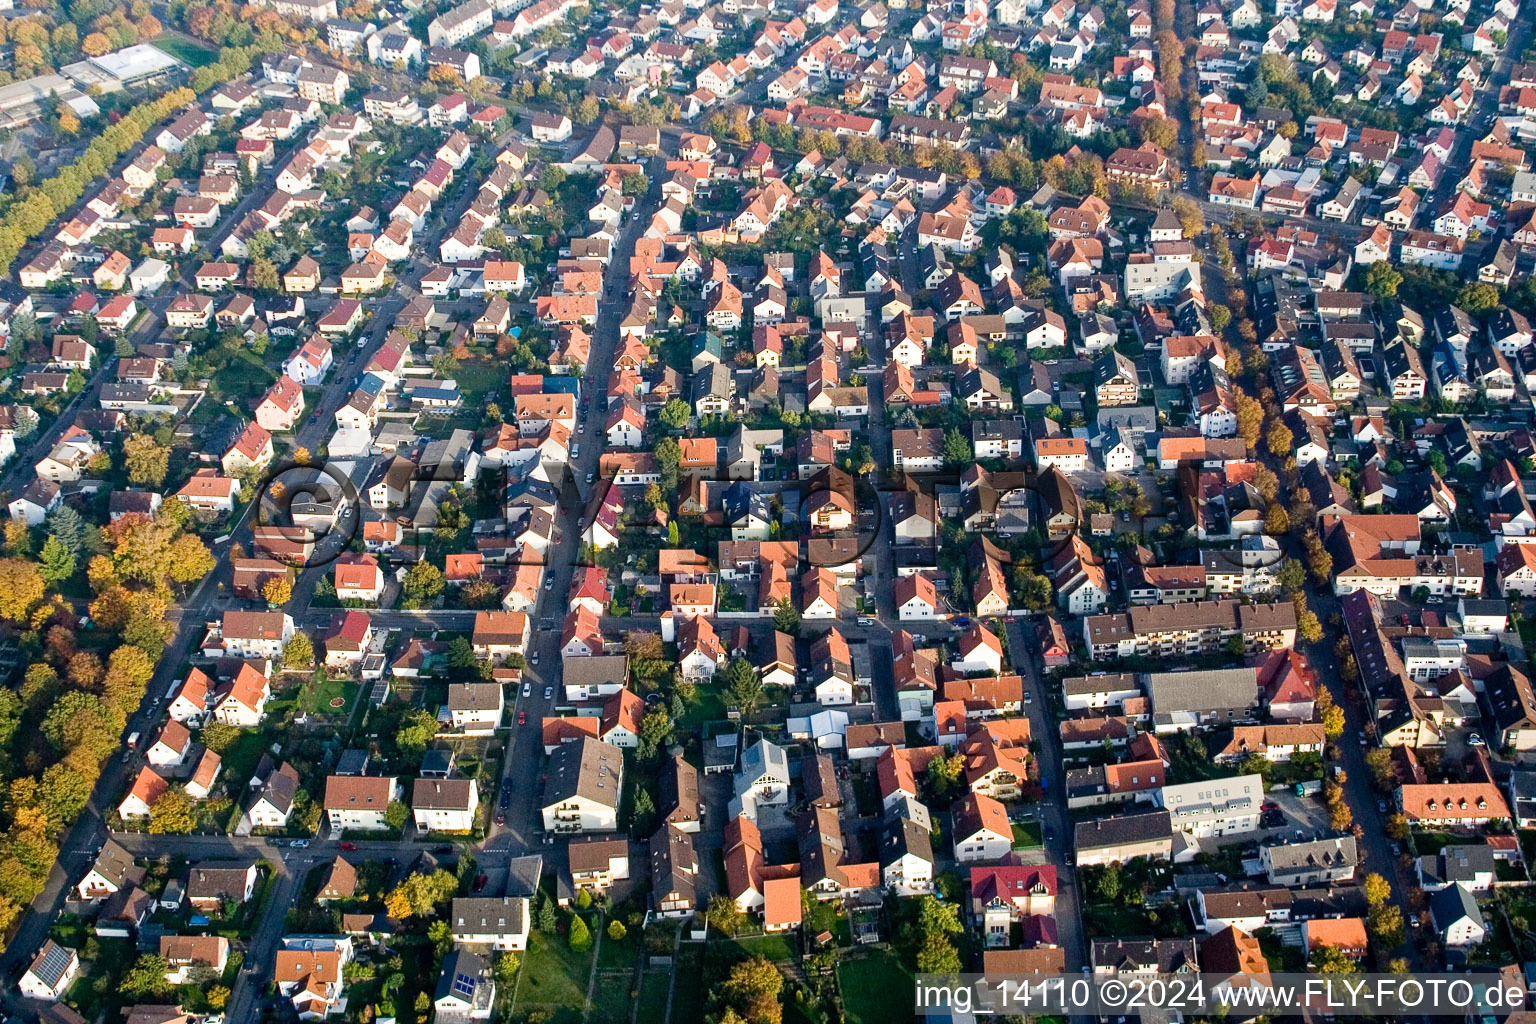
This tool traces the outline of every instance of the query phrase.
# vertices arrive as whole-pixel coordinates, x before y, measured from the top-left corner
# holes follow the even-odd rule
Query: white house
[[[617,814],[622,788],[624,756],[621,748],[585,735],[578,741],[563,744],[552,753],[547,767],[542,804],[542,817],[546,832],[569,833],[609,832],[617,830]]]
[[[1165,786],[1156,792],[1154,799],[1157,805],[1169,810],[1173,827],[1199,838],[1208,838],[1252,832],[1258,828],[1264,790],[1263,777],[1257,774]]]
[[[279,611],[264,612],[231,610],[224,613],[220,633],[224,656],[245,659],[280,659],[284,647],[294,634],[295,625],[291,616]]]
[[[473,830],[479,805],[477,786],[472,779],[460,779],[418,778],[414,783],[412,798],[412,812],[418,831],[467,833]]]
[[[493,682],[476,682],[472,683],[448,683],[446,706],[449,712],[452,728],[469,736],[491,736],[500,725],[503,707],[502,684]]]
[[[332,829],[363,831],[387,831],[386,812],[390,803],[399,801],[402,789],[397,778],[389,777],[333,776],[327,778],[323,807]]]
[[[18,986],[21,993],[30,998],[52,1003],[58,1001],[68,989],[79,974],[81,965],[77,952],[73,949],[61,946],[50,939],[45,941],[38,953],[20,980]]]
[[[742,752],[740,764],[733,780],[734,794],[729,806],[730,817],[744,815],[755,822],[758,807],[788,804],[790,780],[787,755],[782,747],[768,740],[760,740]]]
[[[526,948],[530,924],[529,899],[521,896],[455,898],[450,913],[451,934],[456,943],[473,946],[484,946],[501,950],[521,951]]]
[[[1013,843],[1012,832],[1005,807],[1000,801],[981,793],[972,793],[954,805],[951,813],[954,856],[958,863],[985,863],[997,861],[1011,853]]]

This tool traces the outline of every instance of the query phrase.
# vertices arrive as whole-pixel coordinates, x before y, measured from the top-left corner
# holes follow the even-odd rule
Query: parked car
[[[544,699],[548,700],[553,697],[553,686],[546,686],[544,693]]]
[[[530,697],[532,689],[531,686],[531,682],[525,681],[522,688],[521,695],[524,699]]]
[[[525,725],[527,721],[527,711],[519,711],[517,719],[517,724],[520,726]]]

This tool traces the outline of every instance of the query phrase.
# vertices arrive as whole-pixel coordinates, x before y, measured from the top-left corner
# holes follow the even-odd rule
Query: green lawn
[[[240,405],[243,399],[255,399],[262,395],[277,378],[277,374],[258,356],[248,348],[241,348],[227,364],[212,375],[211,383],[216,389],[221,400],[233,400]]]
[[[1436,854],[1447,845],[1468,845],[1481,843],[1481,837],[1476,836],[1434,831],[1416,831],[1413,835],[1413,847],[1420,856]]]
[[[705,966],[704,945],[696,943],[683,943],[679,949],[672,973],[679,981],[675,993],[670,1024],[700,1024],[705,1018],[706,1001],[702,996],[700,979],[704,978]]]
[[[534,931],[529,938],[528,950],[523,957],[514,1011],[526,1016],[530,1010],[540,1010],[547,1013],[551,1022],[578,1021],[584,1016],[592,953],[572,954],[561,935],[550,936]]]
[[[610,938],[605,932],[602,938],[601,948],[599,952],[599,969],[605,971],[611,970],[632,969],[636,960],[638,945],[634,938],[627,934],[624,939],[617,941]]]
[[[749,956],[762,956],[772,961],[792,960],[799,955],[792,939],[783,933],[735,939],[734,944]]]
[[[270,736],[263,730],[248,730],[241,730],[240,735],[234,744],[221,753],[223,771],[230,779],[248,779],[253,771],[262,754],[266,751]]]
[[[589,1017],[591,1021],[627,1022],[632,1004],[631,993],[634,982],[633,972],[615,971],[600,971],[593,994],[593,1004]]]
[[[893,1021],[911,1019],[914,1007],[914,977],[893,951],[883,950],[839,962],[837,970],[839,986],[844,1002],[846,1024],[886,1024]]]
[[[164,36],[151,42],[151,45],[196,68],[213,63],[217,58],[217,51],[212,48],[200,45],[181,36]]]
[[[1043,844],[1041,825],[1036,821],[1012,822],[1013,847],[1015,850],[1040,848]]]
[[[721,688],[719,684],[707,683],[696,686],[694,698],[686,703],[684,716],[679,723],[679,733],[702,733],[704,723],[724,719],[726,714],[725,704],[720,694]]]
[[[349,714],[359,690],[358,682],[349,678],[325,678],[317,685],[304,687],[303,706],[310,713],[344,716]],[[343,703],[339,706],[332,706],[332,700],[340,699]]]
[[[1128,907],[1122,904],[1087,903],[1082,907],[1082,914],[1085,930],[1089,937],[1119,936],[1150,933],[1151,922],[1143,909]]]
[[[666,1024],[666,1010],[671,974],[649,973],[643,976],[640,991],[638,1013],[638,1024]]]

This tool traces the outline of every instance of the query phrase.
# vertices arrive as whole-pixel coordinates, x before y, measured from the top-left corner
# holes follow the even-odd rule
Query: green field
[[[255,399],[261,396],[277,378],[278,374],[264,363],[262,358],[247,348],[240,348],[225,366],[214,372],[211,381],[218,390],[220,399],[232,399],[239,405],[246,399]]]
[[[1040,824],[1036,821],[1012,822],[1013,850],[1040,848],[1043,844]]]
[[[624,939],[615,941],[605,933],[602,938],[598,965],[600,971],[610,971],[633,970],[636,960],[638,949],[637,941],[627,934]],[[603,924],[604,929],[608,926]]]
[[[534,932],[529,937],[528,950],[523,957],[513,1013],[525,1015],[532,1010],[544,1011],[554,1023],[581,1020],[585,1013],[586,997],[592,954],[577,954],[570,952],[563,937]]]
[[[622,1022],[627,1020],[632,1006],[631,991],[635,981],[633,972],[613,971],[600,971],[593,993],[593,1005],[589,1017],[590,1021],[607,1021]]]
[[[655,973],[644,974],[641,985],[638,1012],[638,1024],[666,1024],[666,1010],[671,976],[667,974]]]
[[[791,960],[798,956],[792,937],[781,933],[736,939],[733,943],[749,956],[762,956],[771,961]]]
[[[912,974],[892,951],[884,950],[840,962],[837,968],[838,981],[846,1009],[845,1020],[848,1024],[887,1024],[892,1021],[911,1019],[914,1007],[914,979]]]
[[[177,36],[164,36],[151,42],[152,45],[195,68],[201,67],[212,63],[217,59],[217,51],[210,47],[203,46],[183,37]]]
[[[343,716],[349,714],[359,689],[359,683],[349,678],[328,678],[320,681],[318,685],[305,685],[302,704],[309,713]],[[344,702],[339,706],[333,706],[331,702],[338,699]]]

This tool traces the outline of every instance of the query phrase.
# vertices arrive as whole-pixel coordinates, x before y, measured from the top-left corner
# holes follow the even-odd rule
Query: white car
[[[525,681],[522,688],[521,696],[524,698],[528,698],[531,694],[531,683]]]

